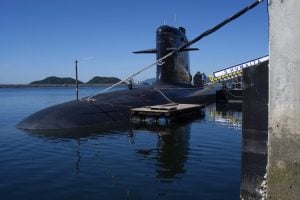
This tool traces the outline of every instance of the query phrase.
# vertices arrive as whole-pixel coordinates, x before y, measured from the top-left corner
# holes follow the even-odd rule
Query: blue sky
[[[124,78],[154,61],[156,56],[147,54],[137,55],[130,52],[137,50],[141,50],[155,47],[155,32],[157,28],[165,23],[172,26],[182,26],[186,28],[188,38],[192,39],[236,12],[247,5],[253,2],[253,0],[187,0],[183,1],[175,0],[154,0],[148,1],[134,0],[0,0],[0,84],[16,83],[21,84],[45,78],[49,76],[74,77],[74,62],[77,57],[79,61],[79,79],[86,82],[94,76],[113,76]],[[191,73],[198,71],[210,74],[214,71],[255,58],[268,54],[268,23],[267,0],[260,5],[212,35],[193,45],[201,50],[190,54]],[[135,80],[143,80],[148,78],[155,77],[155,67],[138,76]]]

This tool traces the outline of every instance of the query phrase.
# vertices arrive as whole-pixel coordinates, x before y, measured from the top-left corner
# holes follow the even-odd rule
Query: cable
[[[126,82],[131,79],[135,76],[139,74],[148,69],[157,64],[160,65],[162,65],[164,63],[163,60],[169,57],[175,53],[175,51],[173,51],[171,52],[159,59],[155,62],[149,65],[148,65],[137,72],[122,80],[101,91],[99,92],[102,93],[109,90],[110,89],[111,89],[116,86],[122,84],[120,83]],[[96,95],[92,95],[92,96],[85,98],[85,100],[90,101],[94,101],[93,97]]]
[[[168,102],[176,104],[174,103],[176,102],[174,102],[167,97],[162,91],[155,87],[154,86],[154,90],[155,90],[161,94]]]

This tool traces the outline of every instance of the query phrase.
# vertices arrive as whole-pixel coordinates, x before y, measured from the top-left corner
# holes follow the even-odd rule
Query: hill
[[[34,81],[30,83],[31,85],[42,84],[76,84],[76,80],[72,78],[69,77],[63,78],[52,76],[50,77],[48,77],[42,80],[36,81]],[[83,84],[83,82],[79,81],[78,82],[79,84]]]
[[[122,80],[118,79],[120,78],[112,77],[101,77],[98,76],[94,77],[85,84],[111,84],[116,83]]]

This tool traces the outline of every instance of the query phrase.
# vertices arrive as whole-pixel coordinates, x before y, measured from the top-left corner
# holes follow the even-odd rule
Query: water
[[[15,128],[16,123],[35,111],[59,103],[74,99],[75,95],[73,88],[16,88],[12,89],[0,89],[0,199],[125,199],[239,199],[241,158],[241,114],[237,112],[216,112],[214,105],[205,108],[205,116],[192,121],[155,129],[144,127],[123,129],[118,131],[94,132],[79,136],[70,136],[48,135],[28,133]],[[82,96],[93,94],[100,88],[84,88],[79,91]]]

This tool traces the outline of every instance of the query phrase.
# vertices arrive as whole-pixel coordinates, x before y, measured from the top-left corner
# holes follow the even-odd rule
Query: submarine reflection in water
[[[156,177],[162,181],[170,181],[179,174],[183,174],[186,172],[185,165],[186,161],[188,160],[191,129],[192,122],[200,123],[204,118],[204,113],[200,113],[200,114],[182,122],[170,123],[130,123],[132,124],[124,123],[117,124],[109,129],[94,129],[52,130],[26,131],[28,134],[36,136],[54,139],[74,139],[77,145],[76,154],[77,159],[76,164],[76,170],[78,174],[80,171],[80,163],[84,156],[81,153],[82,148],[81,144],[92,138],[103,137],[119,137],[119,134],[127,134],[129,144],[136,144],[136,138],[141,132],[148,133],[153,141],[153,137],[157,137],[156,144],[151,146],[143,147],[136,149],[137,156],[140,156],[147,160],[157,160]],[[206,114],[209,121],[219,126],[224,126],[224,128],[228,128],[241,129],[242,114],[240,112],[232,110],[217,110],[215,105],[206,106]]]
[[[192,118],[183,122],[160,124],[138,123],[130,124],[126,123],[117,125],[112,129],[108,130],[102,130],[90,129],[75,131],[74,129],[71,135],[70,130],[58,131],[25,131],[30,135],[53,140],[74,140],[76,144],[76,150],[73,152],[76,158],[75,165],[75,169],[77,174],[81,173],[81,165],[83,160],[85,160],[84,155],[80,151],[85,151],[84,147],[86,142],[91,139],[100,139],[103,137],[107,138],[122,137],[126,134],[128,138],[128,144],[133,145],[138,147],[135,151],[137,158],[142,157],[144,161],[151,160],[151,161],[156,160],[155,168],[156,178],[162,181],[172,182],[177,175],[186,173],[185,164],[188,158],[189,150],[189,143],[191,131],[190,129]],[[151,142],[147,141],[147,145],[139,147],[136,143],[136,139],[140,133],[144,135],[145,132],[151,138]],[[198,121],[203,119],[203,114],[196,117]],[[153,143],[153,138],[157,138],[156,142]],[[121,149],[117,149],[118,152]]]
[[[136,151],[138,155],[150,160],[155,159],[158,167],[156,168],[157,178],[162,181],[169,181],[177,176],[175,175],[186,173],[185,164],[188,158],[189,151],[190,129],[190,125],[175,125],[167,126],[150,125],[142,124],[138,127],[136,123],[134,126],[133,133],[141,131],[152,131],[157,133],[157,142],[155,148],[140,148]]]

